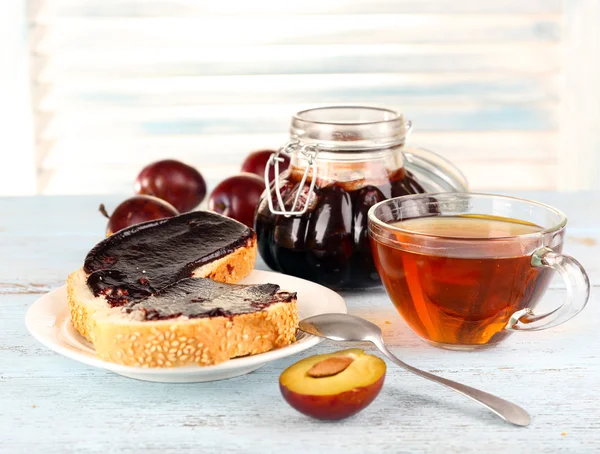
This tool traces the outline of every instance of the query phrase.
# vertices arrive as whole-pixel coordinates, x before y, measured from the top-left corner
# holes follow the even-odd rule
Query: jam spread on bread
[[[143,320],[163,320],[185,316],[189,318],[215,317],[219,316],[232,317],[236,315],[256,312],[265,309],[273,304],[281,302],[287,303],[295,299],[295,293],[279,292],[280,287],[274,284],[242,285],[219,283],[209,279],[197,278],[188,278],[179,281],[158,291],[153,295],[139,301],[132,301],[124,307],[127,312],[140,311],[143,315]]]
[[[96,245],[88,254],[85,260],[84,271],[88,274],[87,285],[95,296],[104,296],[111,306],[115,307],[142,300],[183,279],[191,278],[195,269],[221,258],[243,246],[254,237],[253,231],[239,222],[211,212],[196,211],[169,218],[142,223],[120,231],[108,237]]]
[[[67,281],[67,297],[71,323],[75,330],[93,345],[97,357],[101,360],[134,367],[163,368],[216,365],[233,358],[257,354],[284,347],[295,342],[299,319],[296,294],[282,291],[275,284],[235,285],[252,273],[257,253],[256,235],[250,228],[230,218],[212,212],[190,212],[179,216],[135,225],[119,231],[103,240],[90,251],[83,267],[69,274]],[[256,273],[253,279],[261,279],[262,274]]]

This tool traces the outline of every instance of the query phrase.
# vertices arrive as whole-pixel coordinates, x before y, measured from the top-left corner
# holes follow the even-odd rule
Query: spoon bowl
[[[348,341],[353,342],[368,341],[372,342],[373,337],[378,338],[382,336],[382,330],[375,324],[369,321],[359,317],[347,314],[339,314],[331,313],[329,314],[323,314],[305,319],[299,322],[299,326],[302,331],[321,337],[336,341]],[[345,315],[341,318],[337,315]]]

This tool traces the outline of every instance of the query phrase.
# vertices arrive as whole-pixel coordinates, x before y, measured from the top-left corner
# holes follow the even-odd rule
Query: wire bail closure
[[[303,215],[308,209],[316,182],[317,170],[316,160],[319,150],[316,145],[302,145],[297,141],[292,141],[287,143],[276,152],[271,155],[265,168],[264,178],[266,187],[268,191],[267,198],[270,212],[277,215],[282,215],[286,217]],[[297,152],[302,156],[306,158],[308,162],[296,194],[294,201],[290,210],[286,210],[281,192],[279,176],[279,163],[285,160],[279,156],[283,153],[288,154]],[[306,182],[309,172],[312,167],[312,178],[304,207],[302,209],[296,210],[300,194]],[[270,189],[269,172],[271,165],[274,169],[274,190],[278,201],[279,209],[274,208],[273,198]]]

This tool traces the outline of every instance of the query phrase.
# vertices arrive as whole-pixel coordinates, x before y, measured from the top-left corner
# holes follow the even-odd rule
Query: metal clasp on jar
[[[319,151],[317,145],[302,145],[297,141],[293,141],[287,143],[276,152],[271,155],[266,165],[264,177],[266,187],[268,191],[267,197],[269,208],[272,213],[277,215],[292,216],[298,216],[307,212],[316,182],[317,171],[316,158]],[[279,163],[284,160],[279,155],[282,153],[297,153],[307,159],[308,165],[307,165],[300,183],[293,203],[289,211],[286,209],[281,192],[279,176]],[[301,209],[296,210],[300,194],[307,180],[311,167],[312,169],[312,178],[305,204]],[[272,165],[274,168],[275,181],[274,188],[275,194],[277,198],[279,209],[274,208],[273,200],[270,188],[269,172]]]

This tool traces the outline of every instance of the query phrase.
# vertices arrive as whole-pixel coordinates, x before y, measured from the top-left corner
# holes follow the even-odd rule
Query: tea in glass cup
[[[447,193],[400,197],[374,205],[369,212],[369,230],[373,255],[378,272],[394,305],[407,323],[420,337],[437,346],[454,349],[472,349],[495,344],[516,330],[539,330],[562,323],[582,310],[589,296],[589,282],[583,268],[574,259],[561,254],[566,224],[566,217],[557,210],[543,204],[516,198],[471,193]],[[533,310],[546,291],[555,269],[565,278],[569,295],[565,304],[548,314],[534,315]]]

